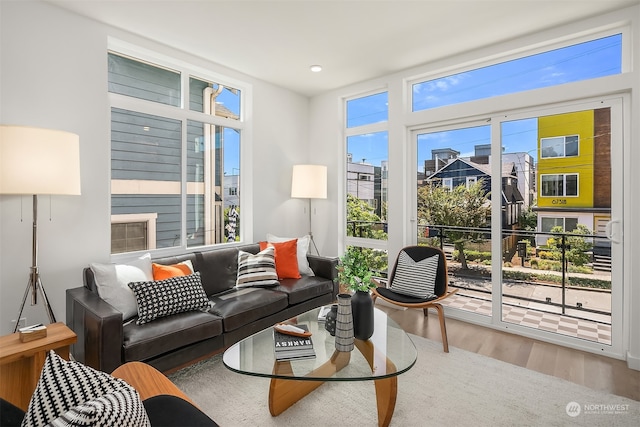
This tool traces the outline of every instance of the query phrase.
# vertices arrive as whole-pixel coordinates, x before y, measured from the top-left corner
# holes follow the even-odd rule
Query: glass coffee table
[[[397,393],[397,376],[409,370],[416,363],[417,351],[409,336],[390,318],[382,310],[374,309],[375,328],[373,336],[365,341],[355,339],[355,349],[350,352],[336,352],[334,338],[324,328],[324,323],[317,320],[319,309],[314,309],[290,320],[289,323],[307,324],[311,332],[316,357],[312,359],[305,359],[290,361],[276,361],[274,353],[273,328],[268,328],[242,340],[227,349],[223,356],[223,362],[228,369],[241,374],[270,378],[269,407],[272,416],[277,416],[308,394],[327,381],[364,381],[373,380],[376,393],[379,426],[388,426],[394,411]]]

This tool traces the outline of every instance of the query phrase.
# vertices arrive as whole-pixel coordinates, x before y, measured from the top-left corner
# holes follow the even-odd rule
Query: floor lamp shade
[[[291,194],[292,198],[327,199],[327,167],[322,165],[306,165],[294,165],[293,168]]]
[[[15,324],[14,332],[17,331],[27,297],[31,293],[31,305],[36,305],[38,292],[43,296],[45,309],[52,324],[56,320],[40,277],[37,260],[38,252],[37,226],[38,222],[38,195],[80,195],[80,172],[79,139],[78,135],[62,131],[29,127],[0,125],[0,194],[31,195],[33,199],[32,254],[31,272]]]
[[[29,127],[0,125],[0,194],[55,195],[80,195],[80,172],[79,139],[78,135],[63,131]]]

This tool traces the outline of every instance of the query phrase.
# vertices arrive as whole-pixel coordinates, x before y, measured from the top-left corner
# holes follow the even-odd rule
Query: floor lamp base
[[[16,319],[16,323],[13,333],[17,332],[20,321],[28,294],[31,290],[32,298],[32,305],[37,305],[37,293],[40,292],[43,298],[44,304],[50,323],[55,323],[56,319],[47,297],[39,275],[37,267],[31,267],[32,271],[24,294],[18,315]]]

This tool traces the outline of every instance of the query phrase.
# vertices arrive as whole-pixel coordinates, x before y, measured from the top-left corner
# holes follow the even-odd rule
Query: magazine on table
[[[296,336],[283,333],[274,329],[273,333],[274,339],[274,349],[276,360],[280,361],[313,358],[315,357],[315,352],[312,339],[309,337]],[[295,326],[304,330],[304,331],[308,331],[308,325],[302,324],[295,325]]]

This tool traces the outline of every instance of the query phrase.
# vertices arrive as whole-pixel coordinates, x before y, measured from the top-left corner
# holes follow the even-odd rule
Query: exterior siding
[[[543,158],[539,153],[537,168],[538,208],[576,208],[593,207],[594,174],[593,169],[594,147],[594,125],[593,110],[589,110],[557,115],[540,117],[538,125],[538,153],[542,152],[540,142],[542,138],[572,135],[579,135],[579,141],[578,156],[553,158]],[[578,173],[578,196],[549,197],[542,195],[541,175],[556,174]]]

